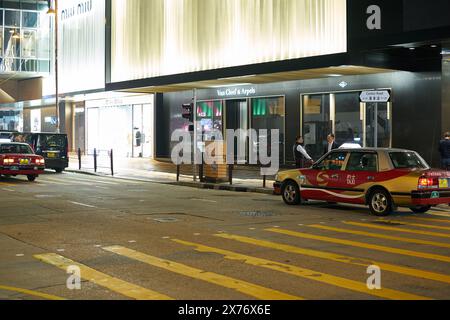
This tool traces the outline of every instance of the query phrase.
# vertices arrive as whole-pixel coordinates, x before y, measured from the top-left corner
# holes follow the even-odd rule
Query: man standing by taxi
[[[441,155],[442,167],[445,170],[450,170],[450,132],[446,132],[444,135],[444,139],[442,140],[441,141],[439,147],[439,151]]]
[[[328,153],[333,150],[338,149],[339,147],[335,140],[335,135],[331,133],[327,137],[327,144],[324,149],[324,155]]]

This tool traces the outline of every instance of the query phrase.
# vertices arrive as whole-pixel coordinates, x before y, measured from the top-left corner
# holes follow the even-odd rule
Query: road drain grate
[[[253,217],[265,217],[274,216],[274,214],[273,212],[255,211],[244,211],[240,212],[241,217],[242,216]]]

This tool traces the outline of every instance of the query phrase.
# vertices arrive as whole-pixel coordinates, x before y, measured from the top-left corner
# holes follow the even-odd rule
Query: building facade
[[[115,146],[123,157],[169,158],[174,144],[170,138],[175,129],[189,129],[189,122],[181,117],[181,105],[196,100],[196,115],[199,121],[198,131],[207,135],[211,129],[279,129],[280,163],[293,162],[292,147],[297,135],[304,135],[307,151],[317,160],[322,154],[327,134],[335,133],[338,143],[353,142],[368,147],[397,147],[417,150],[433,165],[439,165],[438,142],[443,132],[450,130],[450,24],[446,14],[450,9],[450,1],[396,0],[279,0],[275,1],[249,0],[244,2],[233,0],[99,0],[93,1],[69,0],[60,9],[60,86],[62,91],[61,126],[70,134],[72,149],[108,149]],[[44,83],[54,83],[50,62],[50,71],[41,87],[48,88],[39,99],[18,98],[18,103],[0,106],[7,117],[22,115],[23,128],[28,129],[40,116],[41,130],[51,130],[52,87]],[[237,141],[245,146],[248,155],[240,161],[245,163],[252,148],[258,148],[244,136]],[[382,92],[386,97],[378,100],[364,99],[376,92]]]

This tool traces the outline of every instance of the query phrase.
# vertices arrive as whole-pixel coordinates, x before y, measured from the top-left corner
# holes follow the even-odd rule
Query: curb
[[[65,172],[93,176],[104,177],[108,177],[116,179],[135,181],[154,183],[177,186],[189,187],[193,188],[215,190],[236,192],[247,193],[259,193],[264,194],[273,195],[273,190],[268,188],[242,187],[238,186],[226,185],[222,185],[209,183],[193,182],[180,182],[182,181],[174,182],[164,182],[145,179],[141,179],[132,177],[127,178],[123,177],[112,177],[109,175],[99,173],[95,173],[87,171],[82,171],[71,169],[66,169]]]

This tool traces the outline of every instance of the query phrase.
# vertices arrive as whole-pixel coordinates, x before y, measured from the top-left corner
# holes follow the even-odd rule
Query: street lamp
[[[60,123],[59,100],[59,95],[58,72],[58,0],[53,0],[53,1],[49,1],[49,10],[48,8],[47,14],[55,16],[54,17],[55,21],[54,25],[55,46],[55,86],[56,108],[56,132],[60,134]],[[51,5],[52,3],[53,2],[53,6]]]

